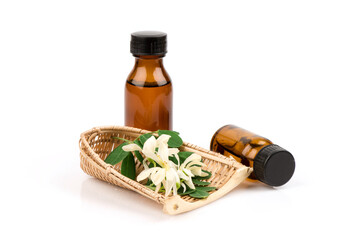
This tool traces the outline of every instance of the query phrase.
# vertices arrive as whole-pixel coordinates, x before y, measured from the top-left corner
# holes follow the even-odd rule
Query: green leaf
[[[193,164],[189,163],[191,164],[186,164],[185,168],[186,167],[189,167],[187,168],[194,167],[200,167],[201,169],[202,166],[198,164]]]
[[[169,156],[169,160],[170,160],[176,164],[177,166],[178,162],[177,160],[176,157],[172,156]]]
[[[195,192],[189,194],[191,197],[196,198],[201,198],[199,199],[207,198],[210,194],[208,192],[200,190],[196,190]]]
[[[201,180],[196,179],[192,179],[192,180],[195,185],[202,186],[206,186],[210,184],[209,182],[199,181]]]
[[[178,191],[178,192],[180,196],[187,195],[196,191],[196,189],[194,189],[188,188],[185,192],[179,191],[180,189]]]
[[[183,143],[183,142],[180,136],[179,137],[179,133],[173,131],[167,130],[158,130],[159,137],[160,136],[164,134],[170,135],[171,137],[168,142],[168,146],[171,148],[176,148],[180,147]]]
[[[134,151],[134,153],[137,159],[142,163],[144,159],[143,158],[143,157],[140,153],[139,151]],[[135,139],[133,143],[138,145],[139,147],[143,148],[143,144],[141,143],[139,139]]]
[[[141,148],[143,146],[147,139],[148,140],[152,135],[152,133],[148,133],[141,135],[139,138],[139,140],[142,145]]]
[[[128,156],[123,160],[121,167],[121,174],[133,180],[135,180],[136,174],[135,165],[134,156],[129,152]]]
[[[206,191],[207,192],[212,191],[216,189],[216,187],[200,187],[196,186],[196,190]]]
[[[202,180],[209,179],[212,175],[212,173],[210,171],[202,170],[204,172],[209,174],[206,176],[197,176],[192,179],[195,179]]]
[[[113,165],[115,165],[126,158],[130,153],[123,150],[122,147],[128,144],[127,142],[124,142],[116,148],[109,154],[105,160],[106,163]]]
[[[189,156],[193,154],[193,152],[189,152],[183,151],[185,152],[179,152],[178,155],[180,159],[180,164],[182,164]]]
[[[143,148],[143,144],[141,143],[139,139],[136,139],[136,141],[135,139],[133,143],[138,145],[139,147]]]
[[[134,153],[137,159],[142,163],[144,159],[140,152],[138,151],[134,151]]]

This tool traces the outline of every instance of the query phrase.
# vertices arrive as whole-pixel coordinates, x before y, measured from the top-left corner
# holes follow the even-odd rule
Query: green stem
[[[113,139],[123,140],[124,141],[128,143],[133,143],[133,141],[130,141],[130,140],[118,137],[113,137]]]

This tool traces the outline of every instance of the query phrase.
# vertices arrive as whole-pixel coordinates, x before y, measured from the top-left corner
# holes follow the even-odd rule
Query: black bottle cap
[[[162,32],[154,31],[138,31],[140,32],[135,32],[131,34],[130,52],[134,55],[165,55],[167,52],[167,34]]]
[[[295,169],[295,162],[294,158],[291,153],[277,145],[272,144],[264,147],[259,151],[254,160],[254,173],[257,179],[271,186],[279,186],[283,185],[289,181],[293,174]]]

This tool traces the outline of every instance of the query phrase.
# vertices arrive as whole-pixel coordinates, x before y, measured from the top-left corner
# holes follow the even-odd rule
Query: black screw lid
[[[256,156],[254,160],[254,173],[257,179],[271,186],[279,186],[283,185],[289,181],[293,174],[295,169],[295,162],[294,158],[291,153],[277,145],[272,144],[264,147],[259,152]]]
[[[135,32],[131,34],[130,52],[134,55],[165,55],[167,52],[167,34],[162,32],[156,31],[138,31],[140,32]]]

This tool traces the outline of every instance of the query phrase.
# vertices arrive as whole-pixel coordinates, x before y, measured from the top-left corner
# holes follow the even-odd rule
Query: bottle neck
[[[134,55],[135,59],[135,64],[132,71],[129,75],[127,81],[134,85],[139,86],[146,86],[144,85],[153,86],[160,86],[168,84],[171,81],[163,65],[163,59],[164,55],[154,56],[138,56]]]
[[[145,56],[141,55],[143,56],[135,56],[135,67],[141,67],[152,68],[163,67],[163,59],[164,55],[156,56],[151,55]]]

